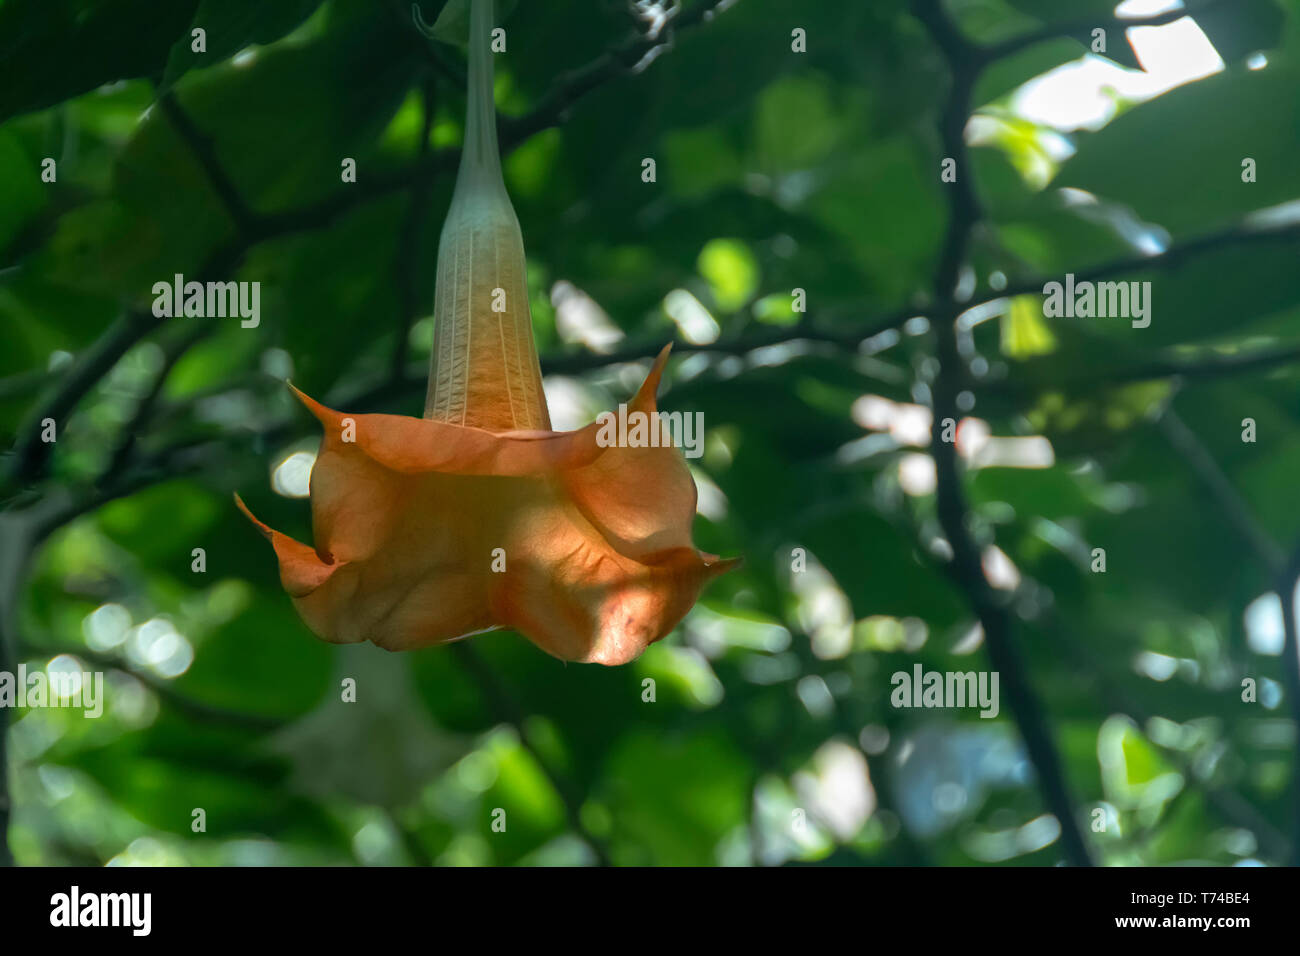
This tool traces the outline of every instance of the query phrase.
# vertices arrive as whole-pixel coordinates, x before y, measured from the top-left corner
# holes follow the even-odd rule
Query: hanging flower
[[[274,545],[284,586],[305,622],[323,639],[341,644],[368,640],[393,651],[426,647],[502,626],[515,629],[556,658],[617,665],[631,660],[671,631],[693,605],[705,583],[737,562],[697,551],[690,542],[697,490],[678,448],[609,446],[596,423],[576,432],[552,432],[531,328],[521,232],[502,180],[496,136],[489,43],[491,3],[477,0],[472,7],[468,107],[465,143],[452,202],[440,241],[435,294],[435,333],[424,419],[378,414],[346,415],[293,391],[323,426],[324,435],[311,480],[314,549],[271,529],[235,501]],[[655,420],[657,389],[670,349],[664,348],[628,409]]]

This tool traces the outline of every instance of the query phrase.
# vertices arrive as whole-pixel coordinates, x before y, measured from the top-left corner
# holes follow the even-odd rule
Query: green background
[[[1297,839],[1295,656],[1247,639],[1245,609],[1262,596],[1293,588],[1300,465],[1300,217],[1245,218],[1300,197],[1300,1],[1209,3],[1199,20],[1227,67],[1069,137],[1077,151],[1043,183],[1021,173],[1042,159],[1043,131],[1006,112],[1012,89],[1085,53],[1080,27],[1110,23],[1111,2],[952,0],[945,10],[966,51],[1041,33],[1043,40],[982,64],[970,105],[1002,125],[958,167],[977,200],[961,294],[974,303],[1141,257],[1129,224],[1141,222],[1175,251],[1113,277],[1153,282],[1153,323],[1043,318],[1035,298],[1016,298],[959,335],[962,386],[995,436],[1047,435],[1056,453],[1052,468],[962,468],[963,524],[980,551],[995,546],[1019,569],[1019,586],[992,594],[1040,714],[1004,686],[1000,716],[890,706],[894,672],[989,670],[969,581],[948,573],[934,494],[904,491],[899,463],[925,451],[863,427],[853,409],[864,394],[927,405],[934,383],[934,326],[904,320],[929,311],[952,210],[940,125],[955,62],[904,1],[691,3],[654,39],[621,1],[520,3],[506,20],[507,50],[495,58],[506,181],[522,224],[543,370],[570,379],[590,415],[626,399],[662,343],[678,339],[660,407],[704,414],[709,440],[694,470],[715,487],[695,542],[746,564],[712,584],[680,629],[628,667],[564,665],[509,631],[405,655],[318,643],[296,617],[266,545],[231,504],[236,489],[267,523],[310,541],[307,502],[275,494],[269,476],[290,452],[314,449],[319,434],[281,379],[343,410],[421,413],[438,233],[449,201],[464,110],[464,51],[421,36],[406,4],[375,0],[0,0],[0,427],[6,448],[0,584],[6,670],[69,655],[107,676],[103,718],[55,708],[7,711],[8,844],[17,863],[368,864],[1053,864],[1067,857],[1023,732],[1044,734],[1059,756],[1072,817],[1096,863],[1288,863]],[[176,274],[261,281],[262,322],[149,317],[152,284]],[[549,290],[562,279],[589,294],[624,336],[609,356],[561,336]],[[716,343],[684,342],[663,303],[672,290],[689,291],[721,327]],[[1132,66],[1132,53],[1112,24],[1110,57]],[[1065,186],[1097,196],[1093,207],[1062,203]],[[207,53],[190,52],[191,26],[207,30]],[[357,183],[340,183],[341,158],[357,159]],[[32,441],[52,411],[58,442]],[[356,703],[338,701],[342,678],[357,680]],[[1258,161],[1258,182],[1241,182],[1242,158]],[[435,22],[443,3],[421,0],[421,20]],[[808,313],[791,312],[792,289],[806,290]],[[57,182],[41,182],[43,158],[57,159]],[[807,53],[791,51],[793,28],[806,30]]]

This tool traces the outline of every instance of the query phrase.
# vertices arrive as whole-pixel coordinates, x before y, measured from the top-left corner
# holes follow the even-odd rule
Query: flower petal
[[[284,583],[305,621],[321,636],[336,643],[369,640],[392,651],[429,646],[497,627],[513,627],[546,651],[565,660],[618,664],[634,659],[650,644],[668,634],[691,608],[705,582],[736,564],[695,550],[689,541],[697,491],[678,448],[599,447],[596,424],[572,433],[528,432],[497,433],[440,422],[389,415],[348,415],[326,408],[295,389],[295,393],[322,423],[325,433],[310,484],[317,551],[268,528],[239,504],[275,546]],[[668,353],[662,352],[630,408],[654,414],[656,389]]]

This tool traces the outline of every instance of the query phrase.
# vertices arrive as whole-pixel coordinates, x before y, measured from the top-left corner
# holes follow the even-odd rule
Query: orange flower
[[[258,522],[236,495],[238,505],[269,539],[279,559],[282,583],[307,625],[323,639],[340,644],[368,640],[391,651],[426,647],[497,627],[513,627],[556,658],[608,664],[626,663],[672,630],[694,603],[704,583],[737,563],[695,550],[690,541],[697,491],[679,449],[671,447],[602,447],[597,424],[568,434],[551,431],[531,327],[520,229],[501,177],[491,93],[490,4],[476,0],[471,17],[469,112],[461,166],[439,249],[434,338],[425,419],[379,414],[345,415],[293,391],[325,428],[310,482],[315,549]],[[664,348],[628,409],[654,417],[656,392],[668,355]]]

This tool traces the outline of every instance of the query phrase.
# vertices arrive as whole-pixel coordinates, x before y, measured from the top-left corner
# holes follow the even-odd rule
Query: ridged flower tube
[[[471,13],[467,120],[464,147],[450,210],[440,239],[435,296],[435,332],[424,418],[337,412],[293,389],[324,430],[310,485],[314,548],[267,527],[237,502],[275,548],[282,583],[308,627],[334,644],[369,641],[393,651],[427,647],[495,628],[511,628],[561,660],[623,664],[669,633],[694,604],[705,582],[736,564],[696,550],[690,541],[697,492],[680,450],[669,445],[631,447],[601,441],[598,424],[566,433],[551,431],[529,312],[522,235],[502,179],[492,97],[491,0],[474,0]],[[669,354],[664,348],[627,410],[655,418],[655,395]]]

